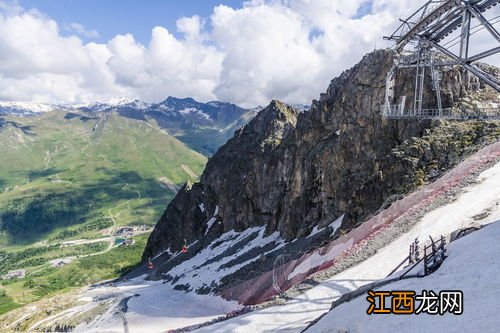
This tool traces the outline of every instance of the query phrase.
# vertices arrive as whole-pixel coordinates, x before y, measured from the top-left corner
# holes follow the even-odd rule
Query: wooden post
[[[410,244],[409,253],[408,260],[410,265],[411,264],[413,263],[413,244]]]
[[[424,247],[424,275],[427,275],[427,247]]]

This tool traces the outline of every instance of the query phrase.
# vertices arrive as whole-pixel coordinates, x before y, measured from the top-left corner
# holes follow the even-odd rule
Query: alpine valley
[[[197,181],[209,156],[241,126],[255,116],[257,110],[247,110],[232,104],[219,102],[200,103],[190,98],[180,99],[170,97],[161,103],[151,104],[124,98],[116,98],[100,103],[73,105],[56,105],[8,102],[0,102],[0,276],[7,277],[17,274],[16,278],[4,279],[0,291],[0,314],[47,296],[106,279],[118,277],[140,261],[147,237],[168,203],[185,183]]]
[[[500,199],[500,125],[497,119],[400,119],[381,116],[386,90],[386,79],[396,59],[395,50],[385,49],[366,54],[356,65],[334,78],[309,108],[301,109],[276,100],[260,110],[245,110],[229,104],[169,98],[162,103],[150,105],[136,101],[80,106],[39,113],[47,107],[20,110],[16,105],[4,106],[0,135],[3,163],[0,172],[2,218],[3,270],[25,275],[2,282],[0,329],[24,331],[129,332],[366,332],[372,324],[382,333],[389,322],[392,331],[420,326],[426,331],[492,331],[497,330],[498,290]],[[462,289],[472,306],[458,316],[391,316],[367,316],[366,291],[387,285],[388,290]],[[500,95],[458,66],[448,66],[441,72],[442,107],[453,112],[498,109]],[[433,274],[428,274],[427,255],[410,265],[409,246],[417,240],[442,257]],[[399,95],[412,95],[414,72],[401,70],[391,89]],[[499,68],[481,64],[481,71],[499,79]],[[429,80],[421,86],[426,95],[432,95],[433,88]],[[425,108],[436,109],[436,100],[427,98]]]

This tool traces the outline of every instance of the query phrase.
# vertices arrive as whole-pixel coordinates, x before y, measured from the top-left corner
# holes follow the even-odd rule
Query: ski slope
[[[463,294],[463,314],[457,315],[446,313],[442,316],[425,314],[414,315],[367,315],[368,302],[363,295],[347,303],[341,304],[326,315],[317,323],[305,332],[311,333],[342,332],[346,331],[351,333],[372,332],[498,332],[498,314],[500,310],[500,259],[498,255],[500,251],[500,220],[478,231],[459,239],[448,246],[447,253],[448,257],[437,271],[423,278],[416,278],[398,281],[381,287],[380,290],[414,290],[417,294],[421,294],[423,290],[433,290],[436,294],[442,290],[461,290]]]
[[[423,242],[431,235],[434,239],[442,234],[446,236],[457,229],[474,224],[487,224],[500,220],[500,162],[480,174],[472,185],[466,187],[454,201],[431,211],[426,214],[404,234],[379,250],[376,254],[362,262],[328,279],[281,305],[262,309],[198,329],[197,332],[299,332],[307,327],[310,322],[329,310],[332,302],[343,294],[371,282],[385,278],[408,254],[408,246],[417,237]],[[78,314],[92,311],[102,304],[110,304],[105,311],[86,324],[77,326],[75,332],[117,332],[144,333],[165,332],[171,330],[204,323],[225,315],[241,308],[236,302],[231,302],[214,295],[198,295],[194,293],[174,290],[172,284],[159,281],[145,281],[142,276],[128,282],[89,289],[80,296],[80,305],[70,308],[67,312],[46,318],[38,325],[34,325],[34,329],[61,322]],[[225,244],[216,247],[210,255],[192,259],[187,263],[176,268],[180,279],[194,287],[200,286],[210,277],[201,275],[216,274],[210,278],[217,280],[220,271],[207,270],[196,273],[188,268],[201,264],[194,262],[202,257],[206,260],[224,250]],[[245,253],[248,249],[270,243],[281,246],[283,241],[275,235],[264,236],[261,230],[255,229],[246,233],[226,235],[237,243],[249,233],[258,235],[238,252]],[[229,259],[223,257],[217,267]],[[476,281],[483,279],[482,275],[476,274]],[[324,332],[319,325],[317,330],[312,332]],[[319,257],[312,257],[317,265]],[[458,282],[463,278],[459,276],[454,280]],[[450,260],[454,250],[450,248]],[[433,275],[441,275],[440,270]],[[359,327],[353,327],[354,333]],[[412,279],[404,282],[411,283]]]
[[[197,332],[299,332],[303,329],[313,320],[330,309],[331,303],[345,293],[356,289],[365,284],[385,278],[407,255],[409,244],[417,237],[422,240],[427,240],[430,234],[434,239],[442,234],[446,236],[457,229],[475,224],[487,224],[500,220],[500,162],[480,174],[475,183],[465,188],[462,194],[453,202],[429,212],[406,233],[378,251],[375,255],[357,265],[330,278],[283,305],[268,308],[257,311],[197,330]],[[487,216],[479,220],[472,217],[486,213]],[[386,330],[371,330],[376,333]]]
[[[109,285],[89,290],[82,296],[81,301],[88,301],[83,305],[72,309],[71,315],[90,310],[101,302],[109,299],[114,303],[107,311],[90,323],[77,326],[74,332],[99,332],[120,333],[124,332],[137,333],[146,333],[163,332],[173,329],[209,321],[237,309],[238,305],[234,302],[229,302],[217,296],[207,296],[173,290],[169,284],[164,284],[160,281],[144,281],[142,276],[128,282],[117,285]]]

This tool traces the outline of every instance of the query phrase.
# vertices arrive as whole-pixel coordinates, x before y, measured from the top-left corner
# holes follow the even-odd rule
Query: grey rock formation
[[[326,92],[313,102],[310,111],[301,113],[275,100],[248,124],[237,132],[209,161],[199,183],[186,185],[169,205],[150,237],[143,258],[148,258],[168,248],[175,250],[180,248],[185,238],[190,242],[198,241],[193,251],[205,246],[223,232],[233,229],[241,231],[253,226],[265,225],[267,235],[277,230],[286,241],[308,235],[315,225],[326,226],[341,215],[345,215],[339,234],[356,226],[380,208],[386,199],[394,195],[405,194],[442,173],[480,146],[497,139],[500,133],[497,124],[479,123],[445,123],[440,121],[392,120],[380,117],[379,108],[384,96],[385,76],[393,61],[391,50],[378,50],[364,57],[361,62],[332,81]],[[461,99],[472,94],[468,89],[469,81],[459,69],[449,69],[443,76],[443,101],[447,107],[459,105]],[[396,89],[398,95],[412,95],[412,73],[402,73],[398,78]],[[221,222],[207,230],[207,222],[216,210]],[[203,213],[199,207],[202,202],[206,209]]]

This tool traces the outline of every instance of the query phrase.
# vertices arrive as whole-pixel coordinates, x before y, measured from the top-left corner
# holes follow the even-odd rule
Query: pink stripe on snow
[[[500,141],[482,149],[432,183],[398,201],[394,202],[391,206],[370,219],[357,228],[344,235],[332,241],[328,244],[274,269],[255,278],[243,282],[233,287],[224,290],[219,294],[224,298],[237,301],[241,304],[250,305],[262,303],[278,293],[274,286],[278,285],[281,290],[285,290],[298,283],[302,282],[311,274],[334,266],[340,259],[355,251],[372,238],[399,219],[417,212],[421,210],[447,191],[460,184],[473,173],[482,170],[485,165],[500,158]]]

